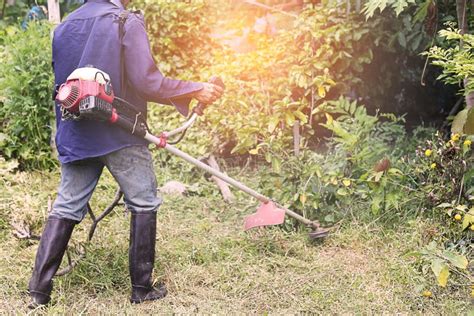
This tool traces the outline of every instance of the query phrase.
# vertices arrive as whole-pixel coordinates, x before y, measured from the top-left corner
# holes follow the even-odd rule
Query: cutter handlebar
[[[181,126],[175,129],[168,132],[163,132],[162,135],[167,138],[169,138],[181,133],[185,133],[187,129],[191,127],[195,122],[198,116],[204,115],[204,111],[209,104],[205,104],[201,102],[199,102],[196,107],[193,108],[191,117]],[[211,83],[217,85],[224,89],[225,85],[221,78],[217,76],[212,76],[208,83]]]

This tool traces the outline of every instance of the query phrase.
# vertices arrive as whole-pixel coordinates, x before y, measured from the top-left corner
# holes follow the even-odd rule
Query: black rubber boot
[[[131,213],[130,239],[129,258],[129,267],[132,286],[131,303],[141,303],[145,301],[157,300],[165,297],[167,293],[166,287],[163,284],[156,288],[152,285],[152,273],[154,265],[155,251],[156,227],[156,213],[148,212],[144,213]]]
[[[47,305],[50,301],[50,294],[52,290],[52,280],[59,267],[66,249],[73,230],[77,222],[72,220],[61,218],[49,217],[47,221],[43,232],[41,236],[39,247],[37,251],[35,263],[32,276],[30,280],[28,289],[31,298],[31,302],[28,307],[32,308],[36,308],[41,305]]]

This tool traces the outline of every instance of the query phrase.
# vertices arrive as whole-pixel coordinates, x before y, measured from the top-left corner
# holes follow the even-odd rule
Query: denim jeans
[[[124,195],[124,201],[129,211],[134,212],[156,212],[157,208],[161,205],[162,201],[157,195],[157,184],[151,154],[146,146],[130,146],[100,157],[78,161],[61,165],[61,182],[58,191],[58,195],[53,205],[51,215],[62,218],[66,218],[77,221],[81,221],[87,213],[87,204],[90,199],[102,173],[104,166],[108,169],[119,185]]]

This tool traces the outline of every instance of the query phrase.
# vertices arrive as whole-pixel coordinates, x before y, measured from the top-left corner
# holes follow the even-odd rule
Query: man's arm
[[[171,79],[164,76],[156,66],[151,54],[151,51],[143,20],[139,18],[135,15],[131,15],[125,25],[125,33],[123,41],[124,47],[124,58],[127,80],[132,86],[141,96],[144,100],[166,104],[175,105],[181,113],[185,114],[188,106],[192,98],[196,98],[199,102],[211,103],[221,96],[223,89],[215,85],[207,83],[201,83]]]

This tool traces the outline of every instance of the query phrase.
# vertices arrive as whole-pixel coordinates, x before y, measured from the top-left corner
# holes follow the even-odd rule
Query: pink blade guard
[[[252,228],[264,226],[276,225],[283,224],[285,216],[285,211],[276,207],[274,203],[270,201],[270,202],[261,204],[256,213],[245,217],[244,224],[244,229],[248,230]]]

